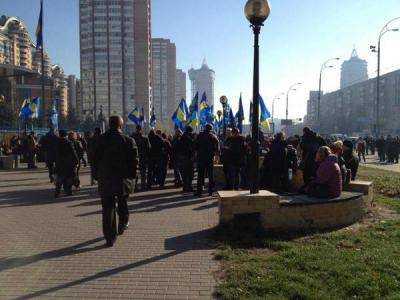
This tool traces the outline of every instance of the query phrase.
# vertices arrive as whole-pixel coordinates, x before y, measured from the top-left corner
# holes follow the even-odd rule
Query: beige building
[[[151,105],[151,28],[150,19],[151,11],[150,0],[103,0],[99,1],[85,0],[79,0],[80,20],[80,46],[81,68],[81,81],[83,105],[83,114],[97,118],[102,106],[104,115],[119,114],[126,117],[135,106],[143,107],[148,117]]]
[[[15,111],[19,110],[20,106],[24,99],[31,99],[37,97],[42,97],[42,67],[41,52],[36,50],[35,45],[32,40],[23,21],[15,17],[0,16],[0,73],[8,76],[0,79],[0,87],[1,93]],[[52,107],[54,99],[58,99],[58,107],[60,116],[66,117],[68,113],[68,85],[62,67],[56,65],[52,65],[48,54],[44,52],[44,69],[45,101],[41,101],[40,115],[45,119]]]
[[[199,93],[199,99],[200,101],[204,92],[206,93],[209,105],[214,105],[214,90],[215,72],[209,68],[205,59],[204,58],[202,65],[200,69],[193,69],[193,68],[189,70],[189,77],[191,81],[192,88],[191,93],[192,99],[196,93]]]
[[[181,99],[186,99],[187,95],[186,96],[187,91],[186,86],[186,73],[180,69],[177,69],[176,72],[176,84],[175,93],[176,95],[175,100],[176,100],[174,108],[178,106]]]
[[[154,111],[159,124],[164,129],[172,129],[173,127],[171,117],[175,109],[176,97],[175,91],[176,87],[176,48],[174,43],[173,43],[168,39],[155,38],[157,39],[152,39],[152,63],[153,67],[152,76],[152,83],[153,99]]]

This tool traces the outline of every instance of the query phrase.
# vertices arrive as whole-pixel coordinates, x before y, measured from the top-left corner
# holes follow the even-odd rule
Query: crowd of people
[[[187,126],[184,131],[176,129],[174,135],[168,135],[159,130],[150,130],[146,136],[142,127],[137,126],[135,131],[130,137],[122,133],[123,123],[122,117],[114,116],[109,119],[109,130],[104,133],[98,128],[84,134],[62,130],[56,132],[52,127],[48,133],[39,139],[32,133],[12,137],[8,143],[1,143],[1,155],[22,155],[28,164],[28,168],[36,168],[36,157],[41,156],[48,169],[50,182],[55,183],[55,197],[60,197],[62,189],[67,196],[80,189],[79,173],[82,166],[90,165],[91,185],[97,184],[102,199],[103,215],[103,232],[109,246],[114,244],[117,236],[122,234],[129,226],[129,213],[126,201],[131,193],[165,187],[168,170],[173,170],[174,185],[186,193],[192,193],[196,196],[202,196],[208,178],[207,194],[212,195],[215,189],[214,168],[215,164],[221,164],[225,179],[222,188],[230,190],[248,189],[250,184],[254,184],[254,178],[249,176],[255,172],[252,157],[251,137],[242,135],[237,128],[229,129],[222,135],[215,134],[212,124],[208,124],[197,134],[192,127]],[[271,138],[260,133],[260,156],[262,160],[259,172],[259,187],[282,193],[291,192],[307,194],[312,197],[325,198],[335,198],[340,196],[343,189],[350,181],[356,178],[360,161],[365,159],[365,154],[378,152],[380,160],[390,163],[398,162],[400,145],[399,138],[391,138],[367,139],[337,141],[321,137],[306,126],[302,136],[286,137],[281,131]],[[118,227],[116,223],[116,212],[119,217]],[[197,172],[197,185],[193,183]]]

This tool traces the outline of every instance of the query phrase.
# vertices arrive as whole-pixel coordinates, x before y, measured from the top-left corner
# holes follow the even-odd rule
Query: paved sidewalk
[[[214,273],[219,267],[213,259],[214,248],[207,239],[217,220],[216,200],[208,198],[194,198],[190,195],[182,195],[178,190],[170,189],[134,195],[129,204],[131,215],[131,228],[119,238],[114,248],[105,248],[101,228],[101,206],[95,189],[86,186],[72,198],[61,198],[54,201],[52,187],[48,184],[45,169],[31,172],[27,171],[0,172],[0,299],[18,299],[66,297],[92,299],[96,298],[165,299],[211,299],[215,286]],[[88,184],[88,177],[86,173],[83,177],[83,185]]]
[[[362,165],[373,168],[378,169],[385,170],[389,171],[398,172],[400,173],[400,164],[392,164],[380,163],[378,158],[376,154],[375,156],[370,155],[366,157],[368,162],[360,164]]]

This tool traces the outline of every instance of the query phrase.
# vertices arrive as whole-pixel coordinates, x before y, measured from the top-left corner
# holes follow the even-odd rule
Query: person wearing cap
[[[175,187],[178,187],[177,188],[182,186],[182,178],[181,169],[182,169],[178,154],[180,149],[179,145],[180,141],[181,138],[183,134],[181,130],[178,127],[175,131],[175,134],[173,138],[171,143],[172,145],[172,154],[171,158],[174,171],[174,179]]]
[[[354,147],[353,143],[349,140],[345,140],[343,143],[343,154],[342,156],[345,162],[346,168],[351,170],[351,179],[353,182],[356,178],[358,171],[359,165],[359,161],[357,157],[354,152]]]
[[[206,124],[204,131],[200,133],[196,140],[195,146],[197,153],[197,167],[198,171],[197,186],[196,196],[201,196],[203,191],[204,183],[205,179],[205,175],[207,172],[209,180],[208,189],[209,196],[212,196],[214,187],[214,177],[213,164],[215,156],[219,153],[219,143],[218,139],[213,132],[213,126],[210,124]]]

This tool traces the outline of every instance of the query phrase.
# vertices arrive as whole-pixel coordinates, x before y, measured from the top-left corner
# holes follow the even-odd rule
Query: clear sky
[[[369,52],[369,45],[376,44],[378,32],[387,21],[400,15],[400,0],[395,0],[269,0],[272,12],[262,31],[261,40],[261,93],[270,108],[273,96],[286,91],[291,84],[302,81],[304,86],[290,96],[289,117],[304,117],[309,90],[318,88],[319,69],[324,60],[333,57],[349,58],[354,45],[361,57],[368,60],[370,76],[376,76],[376,55]],[[246,0],[152,0],[152,27],[153,37],[169,38],[177,45],[177,66],[187,71],[191,66],[198,68],[205,56],[209,65],[216,73],[216,102],[222,94],[227,95],[232,106],[236,111],[239,94],[243,93],[246,118],[248,114],[248,106],[252,93],[252,33],[242,11]],[[67,74],[79,74],[78,0],[45,0],[45,46],[51,56],[52,62],[61,64]],[[13,15],[23,18],[31,34],[35,32],[39,8],[39,0],[0,0],[0,14]],[[384,72],[400,68],[400,33],[389,33],[384,38],[382,44],[382,68]],[[340,66],[335,69],[330,69],[325,73],[323,84],[325,92],[338,89]],[[276,106],[277,117],[285,116],[285,102],[284,97]],[[188,79],[188,96],[190,91],[190,84]]]

